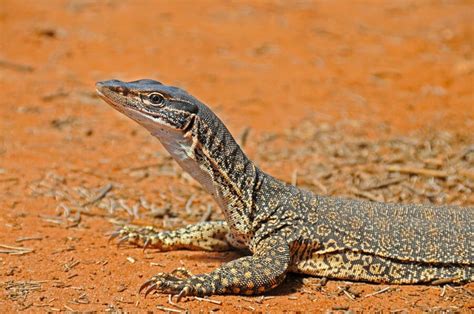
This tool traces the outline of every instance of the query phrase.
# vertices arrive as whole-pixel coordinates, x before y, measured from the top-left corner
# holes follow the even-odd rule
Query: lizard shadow
[[[162,251],[150,249],[147,251],[147,255],[152,256],[155,258],[160,259],[162,258],[166,259],[171,256],[174,258],[179,258],[180,260],[192,262],[199,262],[199,264],[214,263],[218,262],[222,263],[226,263],[244,256],[250,255],[243,251],[236,251],[234,250],[230,251],[216,252],[196,251],[188,250],[166,251]]]
[[[304,284],[301,278],[305,278],[307,276],[302,276],[297,274],[289,273],[288,273],[285,279],[279,286],[274,289],[269,291],[264,294],[266,296],[285,296],[300,291]]]

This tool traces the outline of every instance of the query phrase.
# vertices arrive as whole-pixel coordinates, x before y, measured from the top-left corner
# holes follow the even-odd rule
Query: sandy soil
[[[94,95],[94,81],[115,78],[126,80],[152,78],[183,87],[211,106],[237,135],[247,128],[251,131],[248,140],[250,157],[258,154],[253,140],[269,133],[280,134],[306,120],[328,123],[356,121],[365,125],[356,136],[375,141],[387,137],[443,131],[464,138],[464,147],[474,143],[473,43],[474,31],[472,20],[474,6],[471,1],[345,1],[252,2],[190,1],[30,1],[0,0],[0,221],[0,244],[18,247],[20,255],[0,254],[0,311],[52,311],[157,310],[157,305],[176,309],[165,296],[154,294],[145,299],[136,290],[152,274],[185,265],[195,272],[205,272],[237,257],[238,253],[173,252],[162,253],[112,245],[105,236],[118,222],[149,223],[169,227],[199,220],[211,200],[182,175],[158,143],[137,125],[118,114]],[[468,312],[474,309],[473,284],[462,287],[396,286],[375,285],[330,281],[321,289],[313,279],[290,276],[286,282],[266,299],[235,296],[213,296],[220,304],[189,299],[178,305],[184,309],[212,311],[342,311],[346,310],[423,311],[446,310]],[[85,212],[78,216],[74,211],[68,215],[66,208],[81,199],[90,200],[110,183],[122,210],[114,212],[84,201]],[[282,168],[267,162],[265,169],[289,181],[297,164],[289,158]],[[153,218],[144,215],[145,199],[162,209],[166,204],[173,207]],[[191,190],[198,191],[192,203],[199,215],[185,210]],[[139,173],[144,165],[152,167],[158,163],[158,173]],[[472,196],[460,200],[461,205],[473,205]],[[212,220],[221,215],[213,204]]]

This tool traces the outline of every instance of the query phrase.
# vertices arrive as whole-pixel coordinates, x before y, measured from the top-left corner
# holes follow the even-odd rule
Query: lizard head
[[[234,210],[228,215],[233,219],[231,226],[240,233],[248,232],[250,224],[249,219],[241,210],[242,206],[232,204],[244,204],[251,210],[248,201],[255,185],[256,168],[247,158],[221,120],[204,104],[181,89],[165,85],[153,80],[144,79],[139,81],[125,82],[115,80],[103,81],[96,84],[97,93],[115,109],[137,122],[144,127],[159,140],[181,167],[197,180],[211,194],[215,197],[219,205],[226,211],[230,208],[239,208],[238,212]]]
[[[96,89],[99,95],[115,109],[141,124],[151,132],[156,132],[158,128],[174,131],[178,131],[185,132],[192,122],[199,110],[197,101],[191,96],[184,91],[176,87],[167,86],[157,81],[145,79],[135,81],[125,82],[117,80],[104,81],[96,83]]]

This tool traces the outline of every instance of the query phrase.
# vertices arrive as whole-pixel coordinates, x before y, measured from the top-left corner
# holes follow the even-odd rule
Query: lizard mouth
[[[114,107],[114,108],[118,108],[119,106],[115,103],[106,95],[102,92],[100,88],[96,88],[96,91],[100,98],[101,98],[110,105]]]
[[[118,102],[114,101],[115,95],[116,93],[107,85],[102,82],[97,82],[96,85],[96,91],[100,98],[101,98],[107,103],[113,107],[121,112],[123,112],[123,106],[121,106]]]
[[[105,95],[104,95],[99,87],[96,87],[96,91],[100,97],[105,97]]]
[[[104,87],[98,87],[97,86],[96,91],[100,98],[101,98],[114,109],[128,116],[131,116],[131,113],[128,111],[133,111],[132,109],[122,105],[120,103],[113,100],[113,93],[112,91],[112,95],[108,95],[107,91],[104,91]]]

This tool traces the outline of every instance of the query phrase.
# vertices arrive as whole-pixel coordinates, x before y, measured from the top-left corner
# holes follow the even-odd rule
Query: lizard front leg
[[[225,264],[212,272],[207,274],[196,275],[186,274],[178,276],[176,271],[171,273],[159,273],[143,284],[139,291],[146,289],[145,295],[151,292],[157,290],[164,293],[178,295],[178,300],[184,296],[200,296],[218,294],[244,294],[248,295],[259,294],[274,288],[280,284],[284,279],[290,262],[290,252],[288,244],[280,238],[273,238],[260,242],[256,249],[256,253],[252,256],[243,257]]]
[[[225,221],[214,221],[210,222],[204,222],[188,226],[172,231],[159,231],[153,227],[136,227],[126,226],[112,234],[112,238],[119,237],[119,243],[126,242],[147,248],[156,248],[165,251],[184,249],[212,251],[223,251],[231,249],[231,245],[229,242],[229,230]]]

